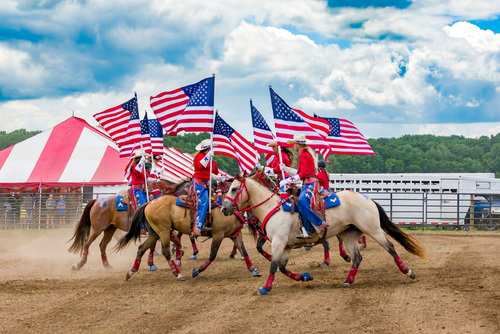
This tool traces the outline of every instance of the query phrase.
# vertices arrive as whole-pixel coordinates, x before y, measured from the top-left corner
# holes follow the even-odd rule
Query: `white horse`
[[[277,269],[287,276],[297,281],[307,281],[312,280],[312,276],[307,273],[301,275],[290,272],[286,268],[291,249],[299,247],[338,235],[344,240],[348,252],[352,255],[353,263],[346,280],[344,286],[349,287],[354,282],[362,257],[357,245],[359,237],[364,233],[372,238],[391,254],[400,271],[415,280],[415,272],[407,267],[399,257],[392,243],[386,238],[384,231],[397,241],[409,252],[426,260],[426,251],[424,246],[416,239],[403,231],[391,221],[381,206],[365,196],[352,191],[344,191],[337,193],[342,205],[325,210],[326,222],[329,226],[323,235],[314,234],[314,239],[296,239],[300,232],[297,212],[293,214],[279,209],[280,197],[255,181],[246,177],[246,173],[239,173],[235,178],[226,196],[222,206],[222,212],[228,216],[235,209],[242,211],[252,209],[261,223],[260,228],[265,232],[272,243],[272,259],[268,279],[265,285],[258,290],[258,294],[266,295],[271,290]]]

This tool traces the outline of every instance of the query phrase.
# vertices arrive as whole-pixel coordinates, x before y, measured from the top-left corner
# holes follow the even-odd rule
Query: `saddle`
[[[313,197],[314,200],[313,205],[313,211],[325,221],[325,209],[326,211],[325,199],[329,195],[323,195],[318,191],[318,187],[316,187],[314,196]],[[292,184],[292,186],[286,190],[286,192],[291,203],[291,213],[299,212],[298,207],[298,200],[302,189]],[[299,217],[302,218],[300,214]]]

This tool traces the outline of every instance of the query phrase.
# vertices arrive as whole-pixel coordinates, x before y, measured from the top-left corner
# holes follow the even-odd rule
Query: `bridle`
[[[250,194],[247,187],[246,182],[246,178],[242,178],[244,179],[238,181],[240,181],[240,187],[239,185],[238,191],[234,199],[228,195],[225,196],[225,200],[226,199],[232,202],[235,206],[237,211],[241,212],[242,213],[253,209],[263,204],[271,199],[279,190],[279,188],[276,189],[268,198],[261,202],[255,205],[250,207],[249,204],[247,207],[243,208],[239,208],[238,203],[241,199],[243,195],[243,190],[247,191],[246,192],[247,198],[247,203],[250,199]]]

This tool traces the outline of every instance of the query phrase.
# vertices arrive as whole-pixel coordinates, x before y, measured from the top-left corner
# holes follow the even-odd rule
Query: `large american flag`
[[[130,117],[130,111],[125,108],[124,105],[128,105],[134,101],[134,99],[137,104],[137,98],[135,97],[130,100],[124,103],[117,106],[95,114],[93,116],[100,125],[110,136],[115,143],[120,148],[126,143],[127,139],[127,130]]]
[[[375,155],[369,144],[365,138],[352,122],[344,119],[320,117],[315,115],[317,117],[328,121],[331,126],[331,130],[328,135],[326,140],[329,145],[331,150],[330,152],[336,154],[347,154],[370,155]]]
[[[274,157],[274,153],[272,147],[266,146],[269,142],[276,138],[272,132],[267,123],[259,111],[253,106],[252,101],[250,101],[253,128],[254,140],[254,144],[257,152],[264,154],[266,162],[269,165],[272,161]]]
[[[124,109],[129,110],[130,114],[126,135],[126,140],[124,144],[120,149],[120,157],[128,157],[132,155],[134,151],[140,147],[141,131],[139,113],[137,99],[137,95],[135,97],[122,105]]]
[[[160,124],[157,119],[151,119],[148,121],[151,143],[152,151],[153,155],[160,155],[160,157],[163,153],[163,130]]]
[[[214,100],[214,85],[215,77],[209,77],[195,84],[179,88],[175,90],[162,93],[156,96],[150,98],[150,104],[153,111],[164,130],[167,135],[176,136],[180,131],[193,132],[212,132],[213,128]]]
[[[216,113],[215,118],[213,136],[214,154],[219,154],[231,157],[237,160],[239,165],[240,171],[244,170],[248,172],[253,170],[258,160],[258,155],[254,146],[230,126]]]
[[[140,121],[141,136],[141,140],[139,145],[135,145],[142,148],[143,152],[150,155],[152,151],[151,148],[151,140],[147,112],[144,116],[143,120]]]
[[[291,146],[286,144],[287,141],[293,139],[294,134],[304,134],[310,142],[309,146],[317,151],[321,152],[326,160],[329,153],[329,145],[325,142],[326,136],[330,131],[330,126],[327,121],[317,118],[305,115],[302,111],[289,107],[284,100],[275,93],[271,87],[270,88],[271,98],[274,116],[276,135],[279,143],[284,146]]]

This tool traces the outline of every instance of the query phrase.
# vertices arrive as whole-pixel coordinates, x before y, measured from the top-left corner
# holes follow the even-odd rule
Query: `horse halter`
[[[235,206],[237,211],[239,211],[242,213],[253,209],[263,204],[271,199],[279,190],[279,188],[274,191],[268,198],[261,202],[253,206],[248,206],[244,208],[240,209],[237,203],[242,195],[244,189],[246,191],[248,199],[246,200],[249,201],[250,199],[250,194],[246,185],[246,178],[244,178],[239,182],[241,182],[237,193],[235,198],[233,199],[228,195],[227,194],[225,198],[232,202]]]

